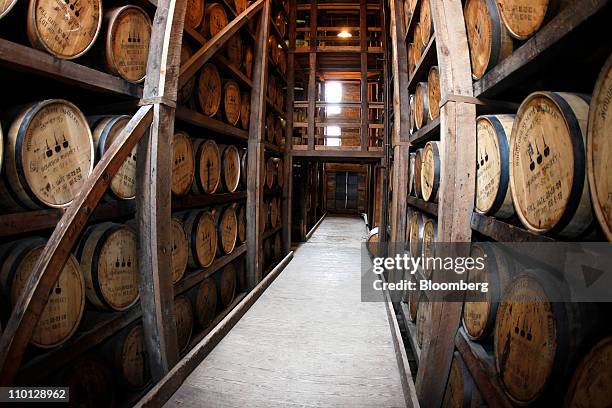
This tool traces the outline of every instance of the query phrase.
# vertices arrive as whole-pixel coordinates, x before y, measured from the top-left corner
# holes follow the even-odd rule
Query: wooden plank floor
[[[363,221],[358,218],[328,216],[308,242],[300,246],[291,262],[271,286],[222,341],[188,378],[166,405],[174,407],[379,407],[394,407],[405,406],[387,315],[383,303],[361,303],[360,298],[360,244],[365,241],[366,233]]]

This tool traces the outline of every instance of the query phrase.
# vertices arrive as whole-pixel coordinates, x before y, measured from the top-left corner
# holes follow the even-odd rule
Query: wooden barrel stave
[[[612,406],[612,395],[609,391],[612,387],[612,337],[607,337],[597,343],[583,358],[573,374],[570,382],[569,389],[565,397],[565,407],[588,407],[603,408]]]
[[[137,237],[133,230],[125,225],[109,222],[90,226],[82,236],[77,248],[76,255],[80,263],[85,280],[87,300],[95,307],[102,310],[124,311],[134,305],[139,299],[139,278],[137,262]]]
[[[513,50],[513,43],[509,33],[502,22],[495,0],[468,0],[465,4],[464,9],[471,63],[472,67],[472,75],[473,79],[477,80],[483,77],[485,73],[511,54]]]
[[[432,21],[431,15],[430,0],[421,0],[419,22],[421,29],[421,35],[420,44],[423,49],[427,47],[432,36],[433,36],[434,30],[433,19]]]
[[[185,230],[180,219],[173,217],[171,220],[172,235],[171,250],[171,272],[173,284],[176,284],[183,276],[187,267],[189,256],[189,244]]]
[[[415,163],[414,182],[416,197],[422,198],[422,183],[421,185],[422,180],[421,175],[423,160],[423,148],[421,148],[416,150],[415,155]]]
[[[191,139],[187,133],[178,131],[174,134],[173,141],[172,185],[171,188],[173,194],[177,196],[184,196],[190,192],[194,183],[195,171],[196,163],[195,165],[194,148]]]
[[[440,83],[439,70],[437,66],[432,66],[429,71],[427,80],[428,110],[428,119],[433,120],[439,117],[440,113],[440,100],[441,96],[440,91]]]
[[[195,155],[195,182],[192,186],[192,192],[200,194],[214,194],[217,190],[221,182],[221,154],[218,146],[213,140],[195,139],[193,143]]]
[[[48,349],[64,343],[75,333],[81,320],[85,306],[85,285],[82,273],[76,258],[70,254],[53,289],[30,338],[30,344],[40,348]],[[2,291],[2,296],[11,307],[16,304],[20,295],[24,291],[35,265],[44,249],[46,242],[43,238],[32,237],[6,244],[0,248],[0,287]]]
[[[125,115],[119,116],[95,117],[88,118],[92,128],[92,133],[96,157],[98,163],[129,122],[132,117]],[[130,200],[135,198],[136,194],[136,179],[138,146],[135,146],[129,154],[125,161],[112,179],[108,190],[113,198],[120,200]]]
[[[177,95],[177,103],[182,105],[186,104],[190,102],[195,90],[196,84],[196,76],[193,76],[187,81],[185,85],[178,90]],[[180,61],[181,66],[185,65],[192,56],[193,55],[193,51],[187,42],[183,41],[181,46]]]
[[[177,296],[174,301],[174,306],[176,323],[177,333],[177,341],[179,352],[185,351],[191,338],[194,324],[194,314],[192,304],[187,296]]]
[[[587,140],[587,171],[592,203],[597,218],[608,240],[612,242],[612,178],[609,171],[609,165],[612,160],[612,142],[610,137],[612,126],[612,116],[609,111],[612,99],[612,57],[609,57],[600,74],[594,90],[589,111],[589,120]]]
[[[440,177],[442,161],[441,152],[441,147],[440,142],[434,141],[429,141],[426,145],[423,151],[423,155],[421,175],[421,185],[423,200],[431,202],[437,202],[438,198],[438,192],[440,184]]]
[[[477,118],[476,196],[475,211],[482,214],[489,214],[501,218],[510,217],[515,213],[509,183],[509,139],[512,131],[515,115],[486,115]]]
[[[224,190],[227,192],[235,192],[240,184],[241,176],[240,153],[237,147],[233,145],[218,145],[221,152],[221,178]]]
[[[517,214],[522,223],[532,232],[558,234],[563,237],[576,237],[587,233],[592,226],[593,220],[590,197],[587,185],[585,165],[585,138],[589,105],[585,96],[576,94],[548,92],[535,92],[528,96],[519,108],[513,127],[510,143],[510,182],[513,200]]]
[[[415,210],[410,221],[410,255],[413,257],[418,257],[422,256],[423,250],[423,229],[425,221],[423,214]]]
[[[237,216],[237,238],[240,243],[244,243],[246,240],[246,206],[247,205],[243,204],[238,206],[238,208],[236,212]]]
[[[93,45],[98,35],[102,25],[102,0],[84,0],[80,2],[78,8],[72,7],[68,3],[51,0],[30,0],[27,16],[27,36],[33,47],[49,53],[60,59],[75,59],[85,54]]]
[[[201,328],[206,328],[213,322],[217,308],[217,292],[214,278],[210,277],[203,280],[201,284],[191,289],[187,295],[190,299],[192,303],[195,319],[195,320]]]
[[[435,247],[437,240],[437,222],[434,218],[429,218],[424,221],[423,227],[422,238],[422,253],[424,258],[433,258],[435,255]],[[423,271],[426,278],[431,278],[433,271],[432,266],[428,264],[423,266]]]
[[[520,40],[526,40],[538,31],[543,23],[551,4],[551,0],[496,0],[497,5],[503,22],[510,35],[514,38]]]
[[[240,33],[236,33],[227,41],[225,50],[229,63],[236,68],[240,68],[242,64],[243,60],[243,49],[242,38]]]
[[[198,30],[201,26],[203,22],[204,18],[205,8],[204,6],[205,4],[204,0],[187,0],[187,4],[185,18],[185,26],[195,30]]]
[[[103,347],[102,354],[112,363],[113,371],[113,375],[121,387],[130,390],[135,390],[142,389],[150,383],[151,377],[148,355],[144,342],[144,332],[142,324],[135,324],[123,330],[109,340]]]
[[[132,5],[128,5],[111,9],[105,13],[105,21],[108,28],[105,43],[105,64],[108,72],[121,77],[127,81],[137,83],[144,81],[146,75],[149,46],[152,32],[152,24],[148,15],[142,8]]]
[[[211,63],[207,63],[200,71],[197,86],[197,97],[202,113],[210,117],[216,116],[220,108],[222,99],[222,83],[219,71],[215,65]]]
[[[218,244],[217,253],[220,255],[227,255],[232,253],[236,245],[238,224],[236,213],[236,204],[232,204],[224,207],[219,207],[214,210],[213,214],[217,231]]]
[[[224,308],[230,306],[235,296],[237,280],[237,274],[236,269],[233,263],[230,263],[215,274],[215,280],[218,292],[217,297],[219,302],[220,308]]]
[[[47,207],[60,208],[67,207],[78,193],[93,170],[94,160],[94,151],[91,131],[84,116],[78,108],[67,100],[51,99],[32,104],[19,110],[9,129],[5,142],[3,177],[0,183],[0,205],[3,209],[17,212],[24,209],[38,209]],[[51,122],[51,126],[41,125]]]
[[[240,123],[243,129],[247,130],[249,129],[250,115],[250,102],[251,97],[250,92],[246,91],[241,93],[240,119]]]
[[[414,101],[415,103],[415,107],[414,111],[415,115],[415,125],[417,130],[420,129],[427,124],[429,117],[428,87],[426,82],[419,82],[416,89]]]
[[[223,87],[223,108],[224,116],[227,122],[233,126],[237,125],[240,119],[241,109],[241,94],[240,89],[236,81],[232,80],[227,80]]]
[[[455,351],[454,354],[442,404],[442,408],[483,408],[487,406],[483,400],[459,352]]]
[[[189,246],[188,266],[192,268],[207,267],[211,265],[215,258],[217,245],[217,230],[215,220],[211,212],[202,210],[196,210],[176,214],[183,223],[184,228],[188,238]]]
[[[210,3],[206,5],[205,10],[204,23],[201,32],[206,39],[211,39],[224,28],[228,25],[228,19],[227,14],[224,7],[221,3]]]

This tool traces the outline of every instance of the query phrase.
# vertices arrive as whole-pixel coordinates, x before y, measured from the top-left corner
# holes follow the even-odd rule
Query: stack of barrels
[[[25,35],[33,47],[60,59],[71,60],[84,56],[92,50],[91,54],[96,54],[91,60],[99,64],[100,68],[111,74],[130,82],[141,82],[145,79],[148,52],[152,29],[151,19],[148,13],[140,7],[131,4],[105,9],[102,0],[88,0],[79,2],[78,6],[69,2],[58,2],[47,0],[30,0],[27,6],[29,12],[22,14],[12,11],[17,1],[9,0],[0,2],[0,18],[15,20],[14,26],[26,29]],[[21,20],[22,16],[27,16],[25,21]]]
[[[410,16],[407,20],[412,22],[412,26],[407,27],[409,35],[407,51],[408,55],[408,73],[411,78],[416,71],[416,69],[420,64],[425,51],[434,35],[434,26],[431,14],[431,7],[430,0],[422,0],[419,2],[416,0],[406,0],[404,4],[405,9],[411,10]]]
[[[609,206],[610,188],[608,163],[612,148],[609,141],[610,119],[607,113],[612,93],[612,56],[603,67],[591,96],[564,92],[537,91],[526,97],[515,115],[488,115],[477,118],[476,196],[475,211],[507,220],[515,215],[525,228],[533,233],[575,240],[598,238],[593,232],[596,219],[608,240],[612,239]],[[526,405],[564,398],[567,406],[591,405],[606,406],[611,404],[609,393],[599,392],[587,384],[607,384],[610,373],[611,340],[598,325],[602,316],[600,305],[589,303],[561,303],[555,282],[548,271],[527,269],[497,246],[480,243],[472,245],[472,256],[486,255],[485,271],[470,271],[469,281],[489,281],[490,288],[485,300],[466,298],[463,311],[463,328],[470,339],[477,341],[493,341],[495,367],[500,382],[509,400],[515,405]]]
[[[410,95],[409,99],[410,103],[410,115],[411,121],[409,129],[412,134],[417,131],[440,116],[440,79],[438,66],[433,66],[428,70],[427,81],[419,82],[416,85],[415,93]]]
[[[420,198],[428,202],[438,202],[442,164],[443,160],[441,143],[437,141],[430,141],[423,147],[410,154],[409,159],[409,165],[408,190],[410,195]]]
[[[560,7],[564,2],[560,1],[544,0],[531,1],[525,0],[466,0],[464,7],[464,15],[470,52],[473,80],[479,80],[491,69],[512,53],[514,49],[537,33],[546,20],[550,19],[560,11]]]
[[[263,242],[264,266],[269,267],[275,262],[279,260],[282,254],[282,233],[279,229],[282,224],[282,218],[283,202],[281,192],[285,182],[284,171],[284,163],[281,158],[273,157],[268,157],[265,161],[263,175],[264,190],[269,192],[262,202],[261,227],[261,232],[269,235]],[[275,231],[270,234],[269,231]]]
[[[213,62],[207,62],[196,75],[184,84],[179,92],[178,102],[197,109],[206,116],[224,121],[233,126],[247,130],[249,126],[250,114],[250,91],[240,88],[239,83],[230,77],[222,75],[223,71]],[[191,29],[198,31],[206,39],[210,39],[220,32],[228,23],[228,16],[224,5],[220,3],[211,3],[204,5],[204,1],[193,1],[187,11],[185,25]],[[246,44],[239,31],[226,42],[223,52],[225,61],[235,69],[240,70],[248,77],[252,77],[253,51],[252,45]],[[181,51],[181,65],[187,64],[193,54],[193,48],[184,40]],[[235,6],[238,11],[247,5],[242,2],[236,2]]]

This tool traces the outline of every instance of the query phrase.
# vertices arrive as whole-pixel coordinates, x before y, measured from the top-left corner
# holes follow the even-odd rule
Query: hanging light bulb
[[[348,31],[345,29],[344,29],[338,33],[337,36],[341,38],[348,38],[352,37],[352,34]]]

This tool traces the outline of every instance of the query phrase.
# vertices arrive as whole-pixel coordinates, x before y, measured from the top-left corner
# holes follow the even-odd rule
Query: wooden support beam
[[[404,144],[400,145],[400,141],[409,141],[409,104],[407,88],[408,79],[405,39],[403,11],[402,2],[398,0],[391,0],[389,4],[390,14],[390,31],[392,51],[392,70],[394,77],[393,85],[394,89],[393,96],[394,130],[392,141],[394,146],[393,177],[393,195],[391,203],[391,242],[405,242],[406,220],[406,202],[405,198],[408,194],[409,145]]]
[[[308,107],[307,111],[308,125],[307,133],[309,150],[314,150],[315,140],[315,133],[316,99],[316,82],[317,60],[317,56],[316,52],[317,48],[317,43],[316,39],[317,31],[317,0],[312,0],[310,8],[310,36],[309,40],[310,50],[309,54],[308,99]]]
[[[158,29],[152,32],[151,44],[147,67],[147,79],[143,96],[143,103],[151,103],[153,108],[153,121],[148,135],[142,139],[139,145],[137,183],[138,264],[140,278],[139,283],[145,345],[153,381],[159,381],[177,363],[179,355],[174,307],[174,296],[171,272],[171,196],[172,144],[180,62],[180,54],[187,0],[160,0],[153,23]]]
[[[263,271],[263,256],[261,219],[262,215],[264,167],[264,141],[266,110],[266,95],[268,68],[268,39],[270,26],[271,0],[263,0],[263,10],[261,14],[254,52],[253,85],[251,96],[251,106],[248,148],[247,204],[247,284],[250,289],[254,288],[262,279]]]
[[[293,179],[293,158],[291,154],[293,143],[293,116],[295,93],[295,56],[291,51],[288,55],[287,72],[287,92],[286,111],[287,111],[285,151],[284,158],[284,166],[285,182],[283,190],[283,245],[284,253],[288,253],[291,249],[292,213]],[[289,41],[289,49],[294,51],[296,42],[296,22],[297,18],[296,5],[294,0],[289,3],[289,23],[288,27]]]
[[[360,25],[359,29],[360,35],[360,70],[361,110],[361,129],[360,133],[361,139],[361,146],[362,150],[367,150],[369,143],[369,125],[368,84],[368,65],[367,42],[367,17],[366,0],[360,0]]]
[[[436,0],[431,2],[432,17],[436,33],[437,48],[446,50],[438,53],[442,100],[450,100],[441,108],[440,121],[440,136],[442,144],[442,153],[440,199],[438,207],[438,240],[442,242],[470,242],[472,233],[470,222],[473,209],[475,189],[475,165],[476,149],[475,142],[476,126],[475,122],[476,112],[473,104],[450,101],[452,95],[473,96],[470,61],[461,0]],[[425,406],[440,406],[446,388],[443,379],[448,377],[454,349],[454,337],[460,323],[462,304],[458,302],[434,302],[432,309],[431,341],[425,344],[421,355],[420,366],[428,368],[417,373],[416,387],[420,403]],[[450,256],[467,256],[468,254],[454,253]]]

